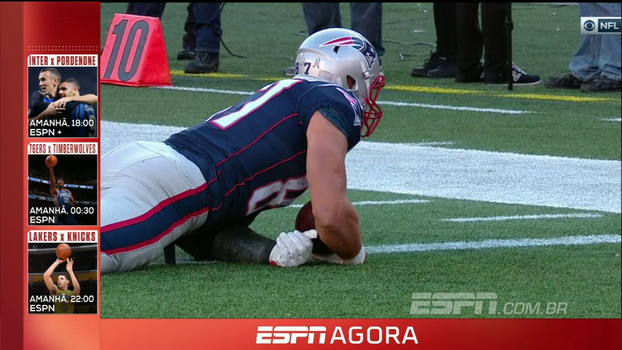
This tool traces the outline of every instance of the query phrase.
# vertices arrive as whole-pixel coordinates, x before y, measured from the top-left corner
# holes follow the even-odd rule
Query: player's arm
[[[347,180],[345,164],[345,159],[347,151],[347,140],[344,134],[320,112],[316,111],[311,118],[307,131],[308,150],[307,155],[307,178],[310,190],[316,229],[321,240],[347,264],[359,264],[365,262],[365,253],[362,243],[358,213],[347,196]]]
[[[30,101],[28,111],[27,116],[29,120],[33,117],[34,117],[33,113],[33,108],[34,104],[41,101],[41,98],[38,93],[34,92],[32,96]]]
[[[58,287],[54,284],[51,277],[57,266],[63,262],[65,261],[57,258],[55,262],[46,270],[43,276],[43,278],[48,289],[52,295],[56,295],[58,291]]]
[[[272,264],[283,267],[292,267],[301,265],[308,261],[312,254],[313,244],[310,238],[303,233],[298,231],[286,233],[281,233],[277,239],[273,240],[257,233],[246,225],[251,223],[242,223],[222,228],[217,233],[212,232],[208,235],[202,234],[201,229],[195,233],[183,236],[176,240],[175,244],[188,253],[197,261],[212,260],[240,263]]]
[[[50,192],[53,198],[56,198],[58,191],[56,187],[56,182],[54,174],[53,167],[46,162],[46,166],[49,168],[50,172],[49,180],[50,182]]]
[[[75,295],[80,295],[80,286],[78,280],[75,275],[73,271],[73,266],[74,260],[75,259],[71,258],[67,260],[67,264],[66,268],[69,274],[74,288],[72,294]]]
[[[30,99],[28,113],[28,117],[29,119],[36,116],[32,114],[36,112],[37,114],[39,113],[34,110],[36,110],[35,106],[42,103],[42,98],[43,94],[39,91],[34,91],[36,92],[33,92]]]
[[[70,198],[71,199],[70,203],[72,207],[75,207],[75,202],[72,192],[70,190],[66,190],[69,192]]]
[[[29,122],[45,118],[48,116],[51,116],[62,113],[65,109],[66,108],[60,107],[52,103],[50,103],[44,111],[40,113],[36,116],[31,118],[29,116],[28,120]]]
[[[76,102],[87,103],[93,105],[93,104],[97,104],[98,100],[97,95],[91,94],[84,94],[86,95],[81,95],[61,98],[53,103],[54,104],[58,107],[64,107],[66,103],[71,102]]]

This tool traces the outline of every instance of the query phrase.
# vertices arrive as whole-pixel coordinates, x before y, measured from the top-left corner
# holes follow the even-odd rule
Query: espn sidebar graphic
[[[90,230],[62,231],[57,230],[36,230],[28,232],[28,314],[97,314],[98,268],[98,251],[97,246],[98,230]]]
[[[77,226],[97,226],[98,213],[97,209],[98,201],[98,143],[37,142],[28,144],[28,226],[42,225]]]

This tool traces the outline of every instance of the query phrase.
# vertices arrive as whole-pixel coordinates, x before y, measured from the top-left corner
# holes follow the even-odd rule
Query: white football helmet
[[[377,52],[370,42],[361,34],[353,30],[342,28],[330,28],[315,33],[307,37],[298,49],[295,64],[295,77],[311,76],[337,85],[354,94],[362,104],[364,110],[361,131],[361,137],[370,136],[377,126],[382,116],[382,111],[376,102],[379,92],[384,85],[385,79]]]

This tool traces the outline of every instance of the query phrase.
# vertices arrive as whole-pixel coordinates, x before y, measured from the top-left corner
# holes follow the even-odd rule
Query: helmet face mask
[[[363,106],[361,137],[368,137],[377,126],[382,116],[382,111],[376,102],[378,95],[384,84],[384,77],[377,52],[368,40],[356,31],[343,28],[330,28],[312,34],[302,43],[298,50],[295,65],[295,77],[307,78],[314,77],[337,85],[356,96]]]
[[[381,90],[385,83],[385,79],[384,75],[379,75],[370,87],[369,96],[364,103],[363,120],[362,122],[361,137],[367,137],[373,133],[380,121],[383,113],[376,101]]]

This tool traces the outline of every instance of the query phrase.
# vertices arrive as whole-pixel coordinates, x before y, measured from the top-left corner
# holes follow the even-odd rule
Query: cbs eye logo
[[[590,32],[594,30],[596,27],[596,26],[595,22],[591,20],[588,20],[584,22],[583,27],[585,30]]]

